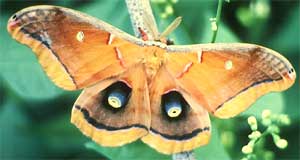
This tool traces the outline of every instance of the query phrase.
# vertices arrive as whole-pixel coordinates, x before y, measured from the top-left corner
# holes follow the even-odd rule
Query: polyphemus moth
[[[169,45],[160,41],[150,41],[145,38],[141,39],[132,36],[100,20],[74,10],[55,6],[34,6],[22,10],[13,15],[9,20],[7,28],[12,37],[21,43],[32,48],[45,72],[56,85],[66,90],[83,90],[73,107],[71,121],[86,135],[102,146],[119,146],[140,139],[161,153],[172,154],[192,150],[197,147],[207,144],[210,138],[211,132],[209,113],[219,118],[227,118],[232,117],[245,110],[260,97],[271,91],[282,91],[290,87],[294,82],[296,75],[292,66],[288,60],[278,53],[270,49],[258,45],[239,43],[199,44],[195,45]]]

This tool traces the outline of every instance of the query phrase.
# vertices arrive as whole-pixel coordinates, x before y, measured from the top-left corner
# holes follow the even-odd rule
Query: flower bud
[[[211,30],[213,31],[217,31],[218,27],[216,21],[212,21],[214,22],[211,22]]]
[[[168,4],[165,8],[165,13],[168,15],[170,15],[174,13],[174,11],[172,5]]]
[[[254,116],[250,116],[249,118],[248,116],[248,124],[250,125],[251,129],[251,130],[255,131],[253,130],[257,130],[257,121],[255,117]]]
[[[253,152],[253,148],[251,146],[247,145],[246,145],[242,147],[242,152],[245,154],[249,154]]]
[[[249,118],[248,116],[248,124],[251,125],[257,124],[256,118],[254,116],[250,116]]]
[[[286,148],[288,144],[287,140],[283,139],[279,139],[279,140],[275,142],[276,146],[281,149],[282,149]]]
[[[291,122],[290,117],[289,119],[288,115],[284,114],[280,114],[282,115],[279,115],[278,120],[279,118],[280,123],[284,125],[289,125]]]
[[[265,109],[264,111],[263,109],[262,115],[262,119],[270,119],[271,115],[271,111],[269,109]]]

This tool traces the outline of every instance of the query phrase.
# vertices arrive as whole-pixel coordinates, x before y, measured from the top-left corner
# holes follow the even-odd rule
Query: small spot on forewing
[[[11,19],[14,21],[18,20],[17,19],[17,16],[18,15],[14,14]]]
[[[231,60],[228,60],[225,62],[225,66],[224,66],[226,70],[231,70],[233,68],[233,64]]]
[[[288,75],[290,79],[295,79],[296,77],[296,76],[295,72],[293,68],[290,68],[288,71]]]
[[[84,38],[84,33],[81,31],[79,31],[76,36],[76,38],[79,42],[83,42]]]

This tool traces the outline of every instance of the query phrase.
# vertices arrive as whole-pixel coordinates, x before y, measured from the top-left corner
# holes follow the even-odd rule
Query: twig
[[[221,16],[222,6],[223,0],[219,0],[218,3],[218,5],[216,17],[211,19],[212,27],[213,34],[212,38],[211,43],[214,43],[215,42],[218,30],[218,27]]]
[[[141,32],[140,34],[139,28],[143,30],[147,35],[148,36],[148,40],[154,40],[157,36],[158,38],[158,30],[150,4],[149,0],[126,0],[127,7],[129,12],[132,25],[136,36],[140,36]],[[172,155],[172,159],[175,160],[196,160],[195,155],[194,157],[193,151],[188,151],[190,152],[184,152]]]
[[[195,156],[193,152],[194,151],[190,151],[188,152],[184,152],[176,154],[173,154],[172,157],[173,160],[196,160]]]
[[[126,0],[127,7],[130,15],[130,17],[134,32],[136,36],[140,36],[140,33],[139,28],[147,34],[148,38],[148,40],[154,40],[158,35],[158,31],[154,16],[152,12],[152,11],[149,0]]]

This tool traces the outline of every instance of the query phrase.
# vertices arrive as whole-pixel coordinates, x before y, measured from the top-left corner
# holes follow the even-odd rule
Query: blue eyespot
[[[188,104],[185,100],[184,98],[179,92],[175,91],[171,91],[167,93],[163,95],[162,94],[161,102],[161,106],[163,111],[168,118],[172,119],[176,119],[184,117],[189,105]]]
[[[108,104],[112,107],[115,108],[119,108],[123,106],[125,104],[126,100],[126,94],[123,92],[119,90],[114,90],[116,91],[112,91],[109,95],[107,99],[108,100]]]
[[[101,97],[102,106],[107,107],[105,108],[110,109],[116,111],[119,109],[124,108],[127,104],[130,98],[131,93],[132,89],[125,83],[121,81],[119,81],[112,84],[108,87],[102,91],[100,92],[102,96]]]
[[[171,101],[165,103],[165,111],[169,117],[177,117],[181,114],[182,110],[182,107],[179,100],[172,99]]]

